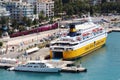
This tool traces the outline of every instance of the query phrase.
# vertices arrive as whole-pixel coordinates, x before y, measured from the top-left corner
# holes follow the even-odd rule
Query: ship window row
[[[47,67],[45,68],[49,67],[45,65],[35,66],[34,65],[32,66],[20,65],[17,66],[22,67],[30,67],[39,68],[37,67],[42,68],[44,68]]]
[[[97,35],[98,34],[103,33],[102,29],[101,31],[93,32],[93,35]],[[83,36],[83,40],[90,38],[90,36],[88,34],[87,36]],[[92,36],[92,35],[91,34],[91,36]]]
[[[104,34],[102,30],[102,34],[97,35],[90,38],[79,43],[87,42],[85,41],[92,39],[101,35],[107,34],[104,32]]]
[[[103,32],[102,29],[101,31],[93,32],[94,35],[96,35]]]
[[[39,65],[46,65],[43,63],[28,63],[27,65],[31,64],[29,65],[36,65],[34,64]]]
[[[56,44],[52,44],[52,46],[73,46],[79,44],[77,43],[72,44],[68,43],[54,43]],[[61,49],[62,49],[62,48],[61,47]]]
[[[64,48],[55,48],[53,49],[60,50],[64,50]]]
[[[83,36],[83,40],[90,38],[89,36],[85,36],[84,38]]]

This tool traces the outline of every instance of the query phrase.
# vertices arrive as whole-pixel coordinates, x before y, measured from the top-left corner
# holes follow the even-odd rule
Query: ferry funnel
[[[76,36],[76,33],[75,24],[70,24],[70,25],[69,29],[70,27],[69,32],[69,36],[72,37]]]

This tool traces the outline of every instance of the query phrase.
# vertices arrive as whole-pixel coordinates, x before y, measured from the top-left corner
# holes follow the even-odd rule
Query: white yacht
[[[37,72],[60,72],[61,70],[61,68],[59,68],[55,67],[48,63],[45,62],[47,61],[29,61],[24,64],[20,64],[14,67],[7,69],[10,70],[20,71],[24,71]]]

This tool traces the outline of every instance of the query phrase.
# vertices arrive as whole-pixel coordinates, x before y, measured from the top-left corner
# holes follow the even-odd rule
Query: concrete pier
[[[61,71],[62,72],[69,72],[76,73],[83,72],[87,72],[87,69],[82,67],[79,68],[75,67],[63,67]]]
[[[115,27],[107,29],[107,33],[116,32],[120,32],[120,27]]]
[[[0,68],[5,69],[7,69],[11,67],[12,67],[16,66],[11,64],[0,63]]]

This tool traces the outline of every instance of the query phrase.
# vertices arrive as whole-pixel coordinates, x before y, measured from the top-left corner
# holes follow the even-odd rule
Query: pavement
[[[38,51],[27,55],[20,56],[19,59],[20,60],[44,60],[44,59],[48,54],[49,56],[49,48],[42,48]]]

